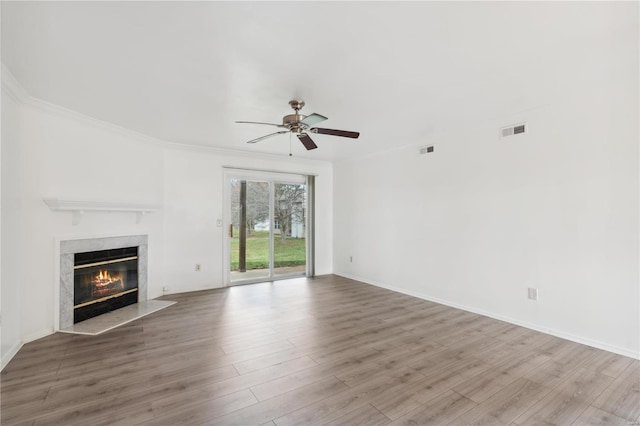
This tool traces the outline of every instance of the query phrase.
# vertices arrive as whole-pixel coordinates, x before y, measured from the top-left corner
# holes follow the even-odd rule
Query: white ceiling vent
[[[526,134],[528,130],[528,127],[526,123],[518,123],[520,124],[511,125],[500,129],[500,137],[502,138],[515,135],[522,134]]]

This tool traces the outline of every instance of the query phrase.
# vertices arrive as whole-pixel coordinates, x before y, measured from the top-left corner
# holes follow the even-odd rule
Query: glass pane
[[[305,238],[306,232],[306,184],[293,184],[275,183],[274,191],[274,275],[295,274],[304,274],[306,270],[306,242]]]
[[[270,226],[269,215],[269,182],[247,181],[236,179],[231,179],[232,236],[231,241],[231,281],[264,278],[269,277],[270,248],[269,239]],[[243,205],[246,205],[246,215],[243,219],[242,210]],[[244,219],[244,233],[241,226]]]

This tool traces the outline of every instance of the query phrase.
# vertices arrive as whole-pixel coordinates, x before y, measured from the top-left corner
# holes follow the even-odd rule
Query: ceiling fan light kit
[[[304,101],[292,100],[288,103],[295,112],[295,113],[283,117],[281,124],[247,121],[236,121],[236,123],[269,125],[287,129],[269,134],[249,141],[246,143],[255,143],[265,139],[279,134],[294,133],[308,151],[318,147],[308,134],[309,133],[321,134],[351,138],[356,139],[359,137],[359,132],[330,129],[311,127],[329,118],[314,112],[308,116],[298,113],[305,105]]]

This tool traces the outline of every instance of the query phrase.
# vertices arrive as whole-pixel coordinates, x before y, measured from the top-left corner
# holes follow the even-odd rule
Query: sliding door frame
[[[315,187],[314,176],[272,171],[223,167],[223,174],[223,244],[223,270],[224,286],[231,286],[258,283],[306,276],[311,277],[315,275],[315,252],[314,248],[315,226],[314,214],[315,210]],[[250,181],[269,182],[269,219],[270,225],[269,248],[269,273],[268,277],[235,281],[231,282],[231,242],[230,229],[232,225],[231,202],[231,179]],[[305,256],[306,268],[304,273],[274,275],[274,215],[275,201],[274,193],[276,184],[304,184],[306,193],[305,238]]]

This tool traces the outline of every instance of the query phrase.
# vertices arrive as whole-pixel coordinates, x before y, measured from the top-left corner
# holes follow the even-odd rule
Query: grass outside
[[[306,247],[304,238],[288,238],[283,242],[278,234],[274,238],[274,268],[304,265],[306,261]],[[247,237],[246,254],[246,269],[269,269],[269,231],[254,231],[252,235]],[[237,271],[239,264],[239,238],[235,235],[231,242],[231,271]]]

